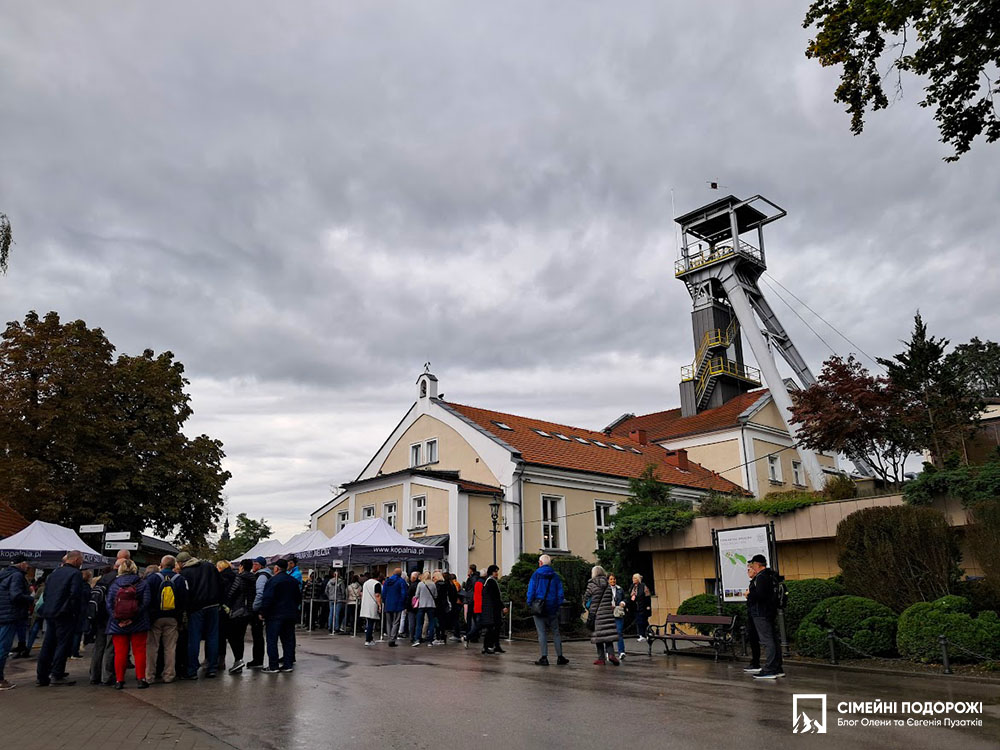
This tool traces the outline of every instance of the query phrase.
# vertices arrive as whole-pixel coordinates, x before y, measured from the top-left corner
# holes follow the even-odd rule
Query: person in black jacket
[[[45,633],[36,668],[37,685],[41,687],[52,685],[73,685],[75,681],[65,679],[65,667],[82,607],[83,585],[80,569],[83,562],[82,552],[72,549],[65,555],[63,566],[55,570],[48,578],[41,615],[45,620]]]
[[[226,636],[234,658],[234,663],[229,669],[229,674],[239,674],[244,670],[245,637],[255,597],[255,577],[252,571],[252,563],[248,558],[239,562],[239,573],[234,575],[226,594],[225,606],[229,609]]]
[[[11,566],[0,570],[0,691],[11,689],[15,686],[4,679],[5,664],[18,628],[27,623],[29,606],[32,600],[25,575],[28,567],[27,560],[23,557],[16,557]]]
[[[181,567],[180,573],[187,585],[187,602],[186,609],[188,616],[186,672],[183,679],[197,679],[200,662],[201,640],[205,640],[206,677],[212,678],[217,675],[219,636],[219,613],[223,595],[222,582],[219,572],[212,563],[195,558],[186,552],[181,552],[176,558]]]
[[[228,594],[236,577],[236,572],[229,561],[220,560],[216,562],[216,567],[219,572],[222,583],[222,598],[219,616],[218,637],[218,670],[225,670],[226,656],[226,645],[230,625],[227,600]]]
[[[302,591],[297,581],[287,573],[288,560],[278,559],[273,567],[274,574],[265,585],[259,610],[265,621],[268,666],[260,671],[265,673],[292,672],[295,656],[295,637],[294,626],[298,618],[299,608],[302,598]],[[278,647],[279,637],[282,645],[281,663],[279,668]]]
[[[774,679],[784,676],[781,651],[778,641],[776,624],[777,612],[777,574],[767,566],[766,558],[759,554],[752,557],[747,566],[747,571],[750,581],[746,594],[748,613],[748,633],[752,654],[752,662],[744,671],[751,673],[757,679]],[[761,669],[760,664],[760,653],[762,643],[767,651],[767,661]]]
[[[507,608],[503,607],[501,591],[499,585],[499,567],[491,564],[487,569],[482,594],[482,615],[481,622],[484,632],[482,654],[505,653],[500,646],[500,630],[503,615],[507,613]]]

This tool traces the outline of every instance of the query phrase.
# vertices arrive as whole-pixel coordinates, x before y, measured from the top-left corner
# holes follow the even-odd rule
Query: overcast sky
[[[760,192],[790,212],[767,229],[769,273],[873,356],[896,353],[918,307],[935,335],[998,339],[1000,146],[980,143],[957,164],[949,164],[916,79],[905,79],[903,96],[855,138],[832,94],[838,74],[805,59],[804,3],[568,2],[25,3],[3,0],[0,38],[0,205],[16,231],[10,271],[0,282],[1,320],[17,320],[33,309],[102,327],[121,353],[171,349],[186,366],[195,412],[187,432],[209,434],[225,443],[230,510],[267,518],[282,538],[301,530],[335,485],[353,479],[414,401],[416,376],[429,360],[447,399],[598,429],[625,411],[644,413],[678,406],[679,367],[693,357],[687,291],[672,275],[676,251],[671,192],[679,215],[719,196],[706,181],[744,198]],[[779,300],[771,300],[816,372],[831,351]],[[789,297],[815,330],[841,354],[853,348]]]

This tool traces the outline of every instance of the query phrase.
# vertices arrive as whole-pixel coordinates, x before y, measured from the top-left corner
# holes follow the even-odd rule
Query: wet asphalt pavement
[[[594,650],[589,643],[566,644],[570,665],[544,667],[534,666],[538,646],[532,642],[504,643],[505,655],[485,656],[473,647],[364,647],[362,638],[299,633],[298,661],[294,673],[270,675],[254,672],[136,690],[133,678],[124,692],[85,685],[88,660],[69,662],[70,675],[81,680],[75,687],[32,688],[34,660],[7,662],[21,688],[0,695],[0,747],[35,748],[167,748],[175,750],[210,748],[432,748],[436,750],[495,748],[745,748],[766,750],[792,747],[1000,749],[1000,681],[985,683],[955,678],[872,674],[819,667],[788,666],[788,677],[774,682],[756,681],[742,672],[743,664],[689,655],[646,655],[644,644],[628,641],[634,651],[620,668],[593,666]],[[897,726],[837,726],[839,701],[983,701],[982,726],[961,728]],[[792,731],[792,693],[827,694],[827,736],[795,735]]]
[[[614,747],[701,748],[847,747],[1000,749],[1000,684],[918,676],[878,675],[813,667],[788,667],[788,677],[774,682],[756,681],[742,673],[743,663],[719,662],[697,656],[645,656],[645,644],[628,643],[636,650],[620,668],[593,666],[594,652],[590,643],[567,644],[568,665],[543,667],[534,666],[538,645],[527,642],[504,643],[506,655],[482,656],[477,646],[411,647],[388,648],[384,643],[365,649],[362,639],[300,632],[296,670],[290,674],[269,675],[251,672],[192,683],[156,685],[140,694],[129,687],[128,694],[173,714],[238,748],[479,748],[610,748]],[[847,700],[984,701],[983,727],[838,727],[834,705]],[[826,737],[795,736],[792,732],[792,693],[828,694],[828,729]]]

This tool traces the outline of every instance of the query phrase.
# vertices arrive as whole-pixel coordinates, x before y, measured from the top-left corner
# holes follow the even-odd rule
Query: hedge
[[[865,654],[876,656],[894,655],[896,651],[896,639],[897,617],[889,608],[873,600],[862,597],[844,595],[826,599],[817,604],[802,622],[796,633],[796,648],[801,655],[824,658],[829,655],[827,632],[832,627],[836,636],[847,645],[837,644],[838,654],[848,658],[864,658]]]
[[[718,616],[717,597],[710,594],[699,594],[684,600],[677,608],[677,615]],[[736,616],[736,631],[746,624],[746,605],[730,602],[723,605],[723,615]],[[714,626],[695,626],[699,633],[709,634]]]
[[[973,617],[969,601],[964,597],[949,595],[932,602],[921,602],[913,605],[903,612],[899,619],[897,642],[900,655],[915,661],[934,662],[941,660],[940,635],[945,635],[949,642],[949,656],[952,661],[978,661],[977,654],[986,659],[1000,659],[1000,618],[995,611],[984,611]]]
[[[788,593],[788,603],[785,613],[785,627],[789,637],[793,637],[805,617],[823,600],[845,594],[846,590],[842,584],[834,580],[813,578],[815,579],[785,580]]]

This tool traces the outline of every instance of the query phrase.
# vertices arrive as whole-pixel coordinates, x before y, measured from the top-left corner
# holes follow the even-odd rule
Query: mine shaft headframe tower
[[[681,396],[682,414],[688,416],[719,406],[741,393],[766,384],[788,430],[794,441],[797,432],[790,419],[791,399],[787,386],[779,373],[768,339],[786,361],[804,388],[815,382],[815,378],[765,298],[757,282],[766,268],[763,226],[785,216],[787,211],[758,194],[744,201],[730,195],[674,219],[680,225],[682,238],[681,256],[676,262],[674,275],[685,283],[693,301],[692,323],[694,338],[695,358],[690,366],[682,368]],[[799,446],[798,450],[812,488],[821,490],[825,480],[814,452]],[[745,365],[741,333],[745,338],[760,369]]]

